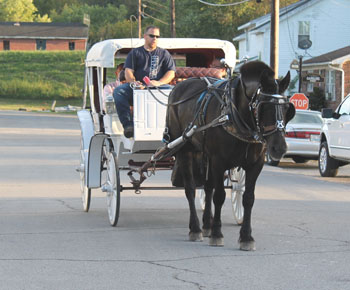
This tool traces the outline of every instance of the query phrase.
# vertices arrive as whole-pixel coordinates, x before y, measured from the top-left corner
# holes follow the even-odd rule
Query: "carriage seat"
[[[176,70],[175,77],[170,84],[175,85],[176,83],[192,77],[211,77],[220,79],[224,77],[225,73],[226,75],[225,69],[217,68],[196,67],[177,67]]]

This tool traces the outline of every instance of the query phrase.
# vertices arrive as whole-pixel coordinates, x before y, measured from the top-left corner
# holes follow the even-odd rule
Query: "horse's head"
[[[267,148],[272,159],[279,160],[287,150],[286,143],[284,137],[286,124],[295,116],[295,109],[294,107],[283,94],[290,82],[290,73],[288,72],[284,78],[280,80],[274,79],[274,73],[272,69],[262,62],[250,62],[241,68],[242,80],[242,84],[245,90],[246,95],[249,100],[250,109],[253,113],[256,129],[260,137],[264,139],[267,144]]]

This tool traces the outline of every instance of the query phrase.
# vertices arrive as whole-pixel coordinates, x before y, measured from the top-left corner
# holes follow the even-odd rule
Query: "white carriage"
[[[143,39],[112,39],[97,43],[88,51],[85,63],[86,67],[83,109],[78,112],[81,130],[80,166],[76,169],[80,172],[80,178],[83,207],[85,211],[89,210],[91,198],[91,189],[100,188],[107,196],[107,204],[109,220],[112,226],[116,225],[119,217],[120,201],[120,192],[131,188],[137,192],[147,187],[140,187],[140,182],[132,183],[131,187],[121,186],[120,181],[120,170],[125,169],[129,170],[146,163],[157,149],[163,146],[162,140],[165,123],[166,107],[161,103],[167,103],[167,96],[171,90],[134,90],[133,116],[134,124],[134,137],[129,139],[124,137],[123,130],[116,113],[114,101],[112,96],[104,96],[103,89],[107,81],[108,70],[115,70],[116,60],[124,59],[132,48],[144,45]],[[209,67],[212,60],[225,58],[228,65],[233,69],[236,61],[236,52],[233,44],[227,41],[212,39],[161,38],[157,44],[161,47],[167,49],[180,67],[177,69],[175,82],[190,77],[201,77],[205,76],[218,77],[219,69]],[[242,196],[244,191],[245,179],[244,171],[231,170],[227,179],[227,185],[231,190],[231,197],[234,216],[237,222],[241,224],[243,217]],[[198,189],[201,205],[204,199],[203,189]],[[171,168],[172,162],[165,161],[161,166]],[[87,106],[87,95],[89,96],[90,106]]]

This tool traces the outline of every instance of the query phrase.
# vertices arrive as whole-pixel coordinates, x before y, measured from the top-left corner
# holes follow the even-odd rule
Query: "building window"
[[[46,40],[38,39],[36,41],[36,50],[46,50]]]
[[[69,42],[69,50],[75,50],[75,42]]]
[[[308,93],[312,93],[314,88],[314,84],[312,82],[308,82],[307,85],[307,91]]]
[[[249,32],[247,29],[245,32],[246,40],[245,38],[246,48],[246,52],[249,52],[250,47],[249,46]]]
[[[302,49],[307,49],[311,46],[312,42],[310,40],[310,22],[308,21],[299,21],[298,34],[298,47]]]
[[[10,41],[6,40],[4,40],[3,43],[3,50],[10,50]]]
[[[326,73],[325,81],[326,87],[325,85],[326,95],[326,100],[330,101],[334,101],[336,100],[335,89],[335,71],[333,70],[327,70]]]

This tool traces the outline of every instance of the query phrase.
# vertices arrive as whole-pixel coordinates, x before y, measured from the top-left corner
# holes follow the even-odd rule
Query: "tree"
[[[65,5],[80,5],[82,4],[80,0],[33,0],[34,5],[38,8],[38,13],[42,15],[46,14],[50,15],[51,11],[54,10],[59,13],[61,13]]]
[[[0,21],[12,21],[29,22],[38,21],[45,22],[49,22],[50,20],[47,15],[41,16],[37,13],[37,9],[34,5],[32,0],[0,0]]]
[[[128,18],[126,6],[122,5],[118,7],[110,4],[105,7],[95,5],[91,6],[85,4],[83,5],[65,5],[63,8],[61,13],[58,13],[54,10],[51,11],[51,17],[54,22],[82,22],[84,14],[88,14],[90,17],[90,21],[89,42],[93,43],[105,38],[105,35],[110,35],[113,33],[112,29],[116,29],[113,34],[121,35],[118,37],[130,37],[124,34],[129,29],[130,25],[126,21]],[[120,24],[117,28],[113,25],[120,22],[122,25],[126,25],[123,29]],[[98,34],[101,32],[103,34]],[[123,33],[119,32],[123,31]]]

